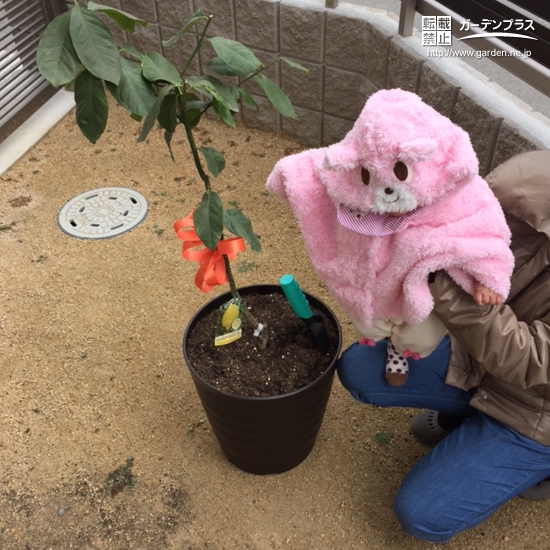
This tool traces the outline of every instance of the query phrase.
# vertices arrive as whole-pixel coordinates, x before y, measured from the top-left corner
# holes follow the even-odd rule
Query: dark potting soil
[[[338,340],[338,331],[330,319],[323,314],[330,342],[329,352],[324,355],[320,353],[305,323],[295,315],[284,295],[276,294],[247,294],[244,298],[246,306],[258,321],[269,328],[269,342],[266,350],[259,350],[257,346],[258,340],[253,334],[254,330],[247,322],[243,322],[243,334],[239,340],[223,346],[214,346],[214,333],[217,316],[217,309],[200,319],[188,336],[187,345],[187,355],[195,371],[206,381],[219,389],[232,394],[255,397],[273,396],[291,392],[311,382],[321,375],[330,365],[337,350]]]

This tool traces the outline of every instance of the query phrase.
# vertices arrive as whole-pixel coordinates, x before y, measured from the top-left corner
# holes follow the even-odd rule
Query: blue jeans
[[[374,348],[353,343],[343,354],[338,364],[338,374],[342,383],[355,399],[362,403],[388,407],[392,406],[434,409],[449,415],[468,416],[466,420],[420,460],[406,476],[394,500],[394,511],[403,529],[413,537],[438,543],[446,542],[458,533],[481,523],[506,502],[550,475],[550,447],[537,443],[469,406],[472,394],[444,383],[450,352],[448,336],[429,357],[411,362],[409,376],[405,386],[391,387],[384,378],[386,350],[386,341],[381,341]]]

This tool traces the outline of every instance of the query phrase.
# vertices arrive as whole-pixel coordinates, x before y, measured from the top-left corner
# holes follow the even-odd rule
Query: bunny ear
[[[286,176],[285,171],[285,165],[288,162],[285,157],[277,162],[272,171],[268,177],[265,185],[268,190],[277,195],[282,199],[286,201],[287,199],[287,195],[285,185]]]
[[[403,161],[411,163],[414,163],[427,160],[433,156],[437,150],[439,145],[437,141],[430,138],[419,138],[400,144],[398,158]]]
[[[323,168],[336,171],[350,170],[360,165],[360,160],[358,152],[356,148],[352,143],[343,141],[330,146],[326,149],[325,156],[323,163]]]
[[[470,140],[468,133],[458,126],[454,124],[453,139],[446,152],[447,164],[447,176],[449,180],[454,182],[458,185],[464,185],[471,181],[479,172],[479,162]]]
[[[477,159],[476,159],[475,165],[470,165],[465,163],[453,165],[449,167],[448,175],[450,180],[455,182],[458,186],[464,185],[470,182],[478,173],[478,168]]]

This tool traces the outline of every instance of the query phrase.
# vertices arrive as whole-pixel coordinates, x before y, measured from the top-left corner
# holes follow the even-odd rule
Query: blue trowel
[[[320,313],[314,312],[311,309],[307,299],[293,275],[289,274],[285,274],[280,279],[280,284],[293,310],[298,317],[302,319],[313,335],[316,345],[322,354],[327,354],[329,346],[329,337],[324,322]]]

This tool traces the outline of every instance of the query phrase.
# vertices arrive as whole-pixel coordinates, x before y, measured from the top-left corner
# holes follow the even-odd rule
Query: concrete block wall
[[[144,50],[163,50],[161,41],[175,34],[199,7],[215,16],[209,28],[209,36],[217,35],[241,41],[251,49],[264,63],[280,54],[309,68],[309,76],[291,69],[285,64],[276,65],[269,74],[287,93],[294,105],[298,120],[285,119],[268,107],[258,112],[244,104],[240,118],[245,125],[269,131],[282,132],[311,147],[325,146],[340,140],[349,130],[368,97],[378,89],[398,87],[417,93],[430,105],[465,129],[469,134],[480,161],[480,173],[484,175],[507,158],[524,151],[550,147],[550,127],[522,113],[516,117],[519,108],[512,100],[494,101],[496,91],[479,92],[481,85],[468,76],[462,81],[450,60],[428,58],[415,37],[404,39],[397,34],[397,22],[384,13],[342,3],[335,9],[329,9],[310,0],[103,0],[103,2],[147,19],[151,25],[144,29],[139,26],[133,35],[119,37]],[[188,56],[196,45],[197,35],[193,31],[163,53],[180,67],[182,56]],[[260,106],[269,104],[259,89],[249,89]],[[208,59],[198,57],[191,70],[201,73]]]

